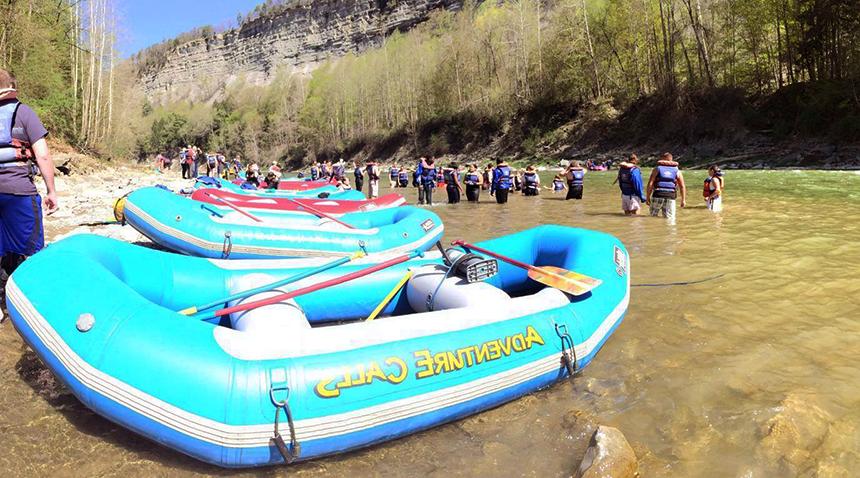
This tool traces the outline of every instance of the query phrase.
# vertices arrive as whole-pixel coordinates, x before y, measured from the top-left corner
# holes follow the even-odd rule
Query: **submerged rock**
[[[779,412],[766,423],[762,430],[761,452],[767,460],[780,466],[785,473],[794,475],[810,471],[816,464],[821,456],[827,455],[820,450],[829,436],[833,419],[829,414],[816,404],[813,396],[802,396],[798,394],[791,394],[784,399],[778,408]]]
[[[582,478],[623,478],[634,477],[638,475],[638,461],[632,448],[621,431],[616,428],[600,425],[592,436],[589,446],[581,463],[576,476]]]

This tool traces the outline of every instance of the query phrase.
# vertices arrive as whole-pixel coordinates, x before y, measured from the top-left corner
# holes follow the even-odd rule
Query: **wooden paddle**
[[[295,204],[299,207],[304,209],[313,214],[321,218],[329,219],[350,229],[356,229],[356,227],[345,222],[333,216],[319,210],[313,207],[299,202],[291,198],[285,197],[283,198]]]
[[[245,298],[262,292],[266,292],[298,281],[314,275],[339,266],[351,261],[365,256],[366,255],[362,250],[349,256],[343,257],[323,265],[266,285],[234,294],[212,302],[197,306],[193,306],[177,312],[183,315],[191,315],[196,314],[201,311],[207,310],[229,302]]]
[[[247,217],[257,222],[263,222],[263,220],[247,212],[225,200],[219,197],[213,195],[207,192],[203,192],[206,196],[219,202]]]
[[[407,261],[415,257],[423,256],[423,251],[414,251],[408,254],[402,255],[364,269],[295,290],[276,295],[268,298],[242,304],[218,310],[209,316],[203,317],[197,316],[203,320],[210,321],[216,318],[226,316],[233,313],[255,309],[264,306],[282,302],[303,295],[360,278],[384,269]]]
[[[590,291],[601,284],[603,281],[575,272],[553,266],[543,266],[539,267],[521,262],[516,260],[493,252],[475,245],[459,240],[452,243],[452,244],[477,251],[508,263],[521,268],[528,270],[528,276],[532,279],[548,286],[556,288],[575,296],[582,295]]]

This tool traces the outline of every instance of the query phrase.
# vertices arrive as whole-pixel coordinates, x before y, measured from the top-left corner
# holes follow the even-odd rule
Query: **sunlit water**
[[[660,218],[622,216],[613,172],[588,174],[584,201],[565,201],[547,191],[540,198],[512,197],[508,205],[498,207],[485,193],[481,204],[438,205],[433,208],[446,222],[446,241],[461,238],[478,241],[547,222],[608,231],[622,239],[631,253],[634,283],[660,283],[695,280],[725,274],[723,278],[693,285],[634,289],[627,318],[587,369],[573,380],[464,420],[380,446],[292,467],[256,471],[268,475],[443,476],[499,475],[566,476],[574,472],[594,422],[616,426],[626,435],[639,456],[642,476],[853,476],[860,467],[860,248],[860,176],[849,172],[729,172],[723,213],[716,215],[704,209],[700,195],[703,172],[685,172],[690,188],[688,208],[679,211],[675,227]],[[84,476],[243,474],[209,467],[147,441],[89,412],[54,380],[6,322],[0,329],[0,427],[3,439],[0,468],[3,477],[52,474]],[[444,191],[437,191],[437,200],[444,201]],[[405,190],[414,201],[414,189]]]

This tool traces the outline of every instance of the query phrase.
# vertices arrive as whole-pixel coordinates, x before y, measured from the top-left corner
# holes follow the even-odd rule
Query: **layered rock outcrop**
[[[147,96],[154,102],[174,101],[181,99],[204,100],[211,98],[225,85],[238,80],[253,84],[266,84],[281,69],[293,72],[308,72],[327,59],[377,46],[388,35],[398,30],[405,31],[426,20],[434,10],[459,8],[463,1],[449,0],[299,0],[295,5],[280,13],[244,22],[241,27],[179,45],[168,54],[164,64],[143,75],[140,81]]]

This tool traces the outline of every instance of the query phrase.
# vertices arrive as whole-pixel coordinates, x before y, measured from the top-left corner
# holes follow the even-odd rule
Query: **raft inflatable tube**
[[[229,181],[218,178],[210,178],[211,180],[201,181],[199,177],[195,184],[195,188],[207,188],[213,186],[225,191],[251,196],[273,197],[310,198],[317,198],[343,200],[366,200],[365,195],[359,191],[353,190],[340,190],[335,186],[330,184],[312,189],[302,190],[291,190],[253,189],[255,190],[243,189]]]
[[[332,215],[340,215],[353,212],[363,212],[402,206],[406,204],[405,198],[398,194],[392,193],[370,200],[344,200],[301,198],[292,199],[280,197],[258,197],[239,194],[215,188],[196,189],[190,196],[194,200],[222,207],[224,201],[246,210],[258,210],[307,213],[307,207]]]
[[[59,241],[24,262],[6,284],[8,311],[17,330],[50,370],[91,410],[127,429],[202,461],[225,467],[253,467],[308,460],[384,442],[484,411],[568,378],[571,362],[576,373],[588,365],[622,320],[628,307],[630,282],[626,250],[616,238],[603,233],[557,226],[544,226],[479,244],[483,247],[527,263],[564,267],[602,280],[602,284],[583,296],[573,297],[530,280],[524,270],[500,262],[498,275],[470,285],[455,277],[446,278],[438,253],[409,261],[356,280],[246,313],[216,324],[174,312],[190,306],[218,300],[228,294],[298,273],[306,267],[306,259],[271,261],[219,261],[175,255],[92,235],[78,235]],[[410,269],[416,273],[375,321],[362,321]],[[317,283],[361,268],[348,264],[313,277],[291,287]],[[433,311],[425,311],[427,295],[438,288]]]
[[[122,212],[125,222],[157,244],[171,250],[195,256],[215,258],[245,259],[319,256],[324,257],[337,257],[348,256],[360,250],[379,260],[408,251],[429,249],[443,234],[443,221],[434,213],[425,209],[408,206],[345,214],[337,218],[322,218],[308,214],[285,214],[267,211],[250,213],[218,208],[178,195],[157,187],[147,187],[135,191],[127,196]],[[337,220],[354,227],[349,228]]]

